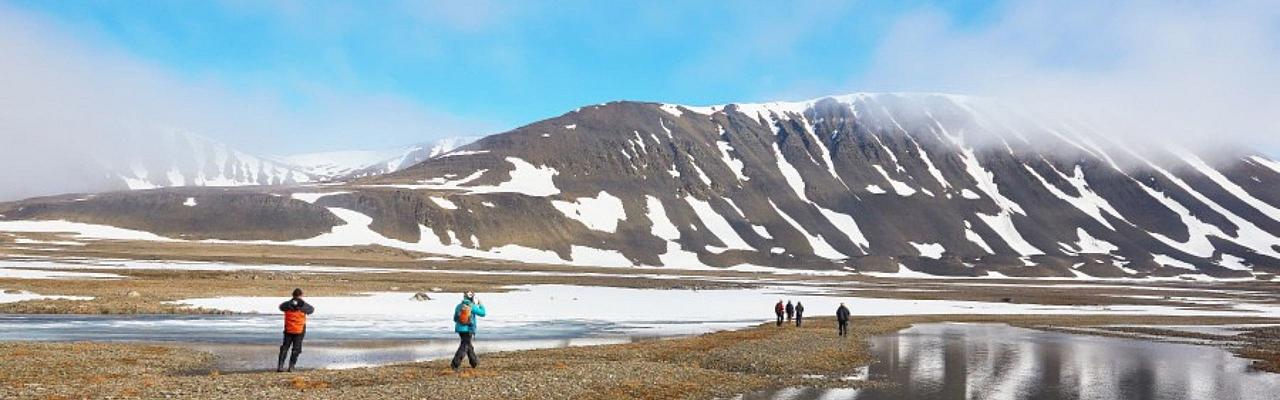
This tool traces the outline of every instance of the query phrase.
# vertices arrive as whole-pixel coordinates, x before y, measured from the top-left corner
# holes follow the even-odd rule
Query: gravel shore
[[[870,336],[893,332],[914,323],[948,321],[975,322],[1002,322],[1025,327],[1090,326],[1124,323],[1160,324],[1243,323],[1237,319],[1118,316],[1095,317],[1085,316],[1038,317],[1032,316],[932,316],[855,318],[849,337],[836,337],[833,319],[815,317],[803,328],[765,324],[750,328],[681,338],[620,344],[484,354],[480,368],[453,373],[445,360],[345,370],[316,370],[287,374],[271,372],[225,373],[210,370],[212,355],[172,346],[114,343],[66,343],[16,342],[0,343],[0,360],[6,368],[0,375],[0,399],[26,399],[190,398],[199,399],[376,399],[399,398],[464,399],[713,399],[804,382],[806,386],[851,387],[873,385],[877,382],[811,379],[804,376],[845,376],[871,361],[865,339]],[[1274,346],[1255,349],[1274,352]]]

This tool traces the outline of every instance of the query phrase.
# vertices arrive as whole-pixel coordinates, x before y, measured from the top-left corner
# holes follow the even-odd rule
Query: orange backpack
[[[303,311],[297,310],[293,310],[289,311],[285,311],[285,333],[292,334],[300,334],[305,331],[306,319],[306,315]]]
[[[460,308],[457,317],[457,322],[462,325],[470,325],[472,321],[472,312],[470,304],[463,304]]]

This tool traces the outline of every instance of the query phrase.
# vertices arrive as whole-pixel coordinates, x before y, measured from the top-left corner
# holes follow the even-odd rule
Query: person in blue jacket
[[[460,335],[460,344],[451,363],[451,367],[455,372],[460,368],[462,359],[465,354],[472,368],[478,368],[479,360],[475,353],[472,340],[477,330],[477,318],[486,316],[485,306],[477,300],[474,292],[467,290],[462,301],[455,309],[453,320],[455,324],[455,331]]]

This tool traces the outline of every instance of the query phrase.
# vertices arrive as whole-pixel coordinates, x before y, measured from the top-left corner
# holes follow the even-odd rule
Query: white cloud
[[[1190,144],[1243,144],[1272,151],[1280,150],[1280,119],[1274,115],[1280,108],[1280,8],[1267,1],[1219,2],[1087,1],[1083,2],[1011,2],[989,17],[990,24],[960,24],[939,11],[927,9],[913,12],[899,20],[876,49],[871,70],[852,82],[858,90],[944,91],[986,95],[1021,104],[1108,116],[1118,128],[1108,133],[1124,140],[1157,140]]]
[[[436,136],[487,133],[489,125],[423,107],[412,100],[392,94],[333,90],[323,82],[291,83],[296,90],[286,93],[239,88],[207,76],[183,75],[191,71],[172,71],[105,43],[80,40],[70,30],[40,15],[0,4],[0,94],[0,187],[0,198],[7,198],[16,187],[26,194],[98,189],[83,186],[94,171],[84,160],[93,157],[109,158],[113,152],[146,150],[153,135],[176,130],[192,132],[227,141],[252,153],[271,154],[346,146],[376,137],[406,143],[429,140]],[[389,143],[378,142],[371,146],[385,146]]]

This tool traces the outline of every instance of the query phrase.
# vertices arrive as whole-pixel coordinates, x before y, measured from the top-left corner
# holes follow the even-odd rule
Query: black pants
[[[777,326],[781,326],[783,324],[784,320],[784,316],[781,314],[777,314]]]
[[[795,318],[795,325],[798,327],[800,327],[802,322],[802,315],[798,314],[797,314]]]
[[[302,351],[302,347],[305,333],[293,334],[285,333],[283,337],[283,342],[279,350],[278,363],[278,369],[283,368],[286,355],[291,347],[292,351],[289,361],[289,368],[292,368],[297,362],[299,355]]]
[[[477,356],[474,351],[474,347],[472,343],[473,333],[469,333],[459,332],[460,340],[460,344],[451,363],[451,367],[456,369],[460,367],[464,355],[466,356],[471,367],[474,368],[478,367],[479,361]]]
[[[846,320],[844,321],[838,321],[838,324],[839,336],[847,336],[848,328],[848,321]]]

